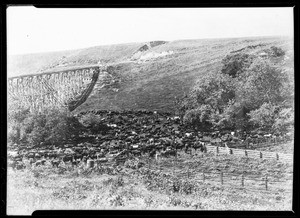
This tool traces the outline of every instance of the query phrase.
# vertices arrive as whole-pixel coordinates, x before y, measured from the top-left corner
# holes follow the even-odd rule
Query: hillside
[[[33,73],[37,73],[52,69],[56,69],[60,67],[77,66],[91,64],[104,63],[110,65],[108,72],[112,78],[109,85],[103,87],[99,84],[85,103],[76,109],[77,112],[94,109],[118,110],[129,109],[142,109],[164,111],[170,111],[174,108],[173,101],[175,96],[179,97],[188,92],[198,78],[209,73],[214,73],[221,69],[221,61],[225,56],[231,52],[245,51],[249,53],[259,53],[272,46],[281,47],[286,53],[287,60],[284,67],[292,69],[293,65],[293,47],[292,40],[287,38],[271,37],[257,37],[255,38],[208,39],[190,40],[181,40],[168,42],[162,41],[157,41],[142,43],[135,43],[105,46],[100,46],[70,51],[50,53],[25,55],[13,56],[8,58],[8,77]]]

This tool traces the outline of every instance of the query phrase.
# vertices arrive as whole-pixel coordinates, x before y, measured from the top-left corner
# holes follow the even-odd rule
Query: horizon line
[[[229,37],[216,37],[196,38],[180,39],[170,40],[166,40],[160,39],[148,41],[144,41],[126,42],[122,43],[106,44],[102,44],[98,45],[90,46],[79,48],[67,49],[63,50],[43,51],[39,52],[23,53],[19,53],[11,54],[9,55],[7,52],[7,56],[13,56],[28,55],[33,55],[51,53],[70,52],[80,50],[96,47],[106,46],[121,45],[131,44],[140,43],[145,43],[155,41],[163,41],[170,42],[181,41],[196,40],[200,40],[213,39],[211,40],[218,39],[223,39],[242,38],[246,38],[265,37],[280,37],[278,38],[285,37],[292,38],[295,36],[287,35],[258,35],[256,36],[243,36],[233,37],[235,36]]]

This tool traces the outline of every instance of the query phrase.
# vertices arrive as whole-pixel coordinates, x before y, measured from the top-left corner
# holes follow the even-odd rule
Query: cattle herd
[[[82,163],[87,164],[91,159],[99,164],[106,162],[122,163],[131,156],[147,155],[151,158],[158,158],[158,156],[176,156],[178,150],[183,150],[189,154],[193,149],[205,152],[207,145],[231,146],[236,145],[249,145],[256,143],[263,142],[270,139],[285,140],[288,135],[282,135],[263,132],[241,132],[225,131],[203,132],[183,123],[180,117],[173,116],[169,113],[160,113],[153,111],[125,111],[121,112],[115,111],[102,111],[90,111],[77,114],[79,120],[91,114],[101,121],[102,128],[97,132],[92,133],[88,131],[83,132],[77,140],[59,145],[42,145],[34,147],[23,145],[19,145],[8,151],[8,165],[15,169],[22,169],[26,167],[25,162],[35,166],[42,165],[47,162],[51,163],[53,167],[57,167],[62,163],[68,163],[76,166]]]

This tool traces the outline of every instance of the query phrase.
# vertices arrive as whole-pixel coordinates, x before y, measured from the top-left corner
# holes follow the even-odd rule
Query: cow
[[[153,158],[156,154],[156,150],[154,149],[149,152],[149,157]]]
[[[36,167],[41,165],[45,165],[46,161],[47,160],[42,159],[44,160],[39,160],[35,162],[35,165]]]
[[[176,151],[172,149],[168,148],[167,149],[161,152],[161,156],[167,157],[172,156],[176,156]]]
[[[51,163],[53,167],[58,167],[60,163],[60,160],[52,160]]]
[[[73,156],[69,155],[71,156],[67,155],[69,156],[66,155],[65,157],[64,155],[62,159],[64,163],[65,161],[65,163],[68,162],[72,162],[73,158]]]
[[[186,143],[184,147],[185,151],[185,153],[187,153],[191,154],[192,150],[191,149],[191,144],[187,143]]]
[[[161,158],[161,153],[156,151],[155,152],[155,156],[156,162],[159,158],[160,156]]]

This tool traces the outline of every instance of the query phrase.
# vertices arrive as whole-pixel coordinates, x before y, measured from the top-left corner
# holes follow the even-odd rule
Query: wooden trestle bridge
[[[106,67],[95,65],[80,67],[54,71],[47,71],[40,74],[35,74],[12,77],[8,78],[8,102],[10,103],[14,102],[23,107],[28,108],[32,111],[38,111],[46,107],[66,107],[69,111],[73,111],[79,106],[84,103],[92,91],[98,79],[100,73],[106,71]]]

